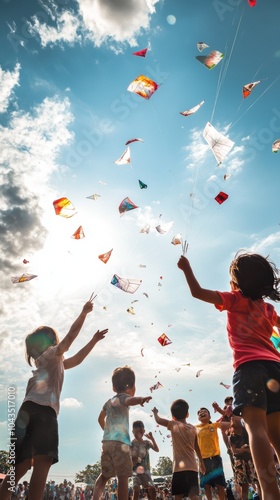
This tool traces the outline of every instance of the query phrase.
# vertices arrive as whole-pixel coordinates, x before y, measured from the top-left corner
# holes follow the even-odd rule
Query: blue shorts
[[[213,487],[220,485],[226,488],[226,483],[223,469],[223,465],[221,456],[217,455],[212,457],[203,459],[206,471],[203,475],[200,476],[200,485],[202,489],[206,485],[210,485]]]
[[[182,495],[186,497],[197,495],[199,495],[198,476],[198,472],[185,470],[186,471],[182,471],[174,472],[172,478],[172,495]]]
[[[23,403],[19,410],[15,423],[15,435],[16,439],[15,444],[15,448],[16,464],[20,463],[27,459],[31,459],[38,455],[51,456],[53,464],[58,462],[58,425],[56,412],[52,407],[40,405],[30,401],[28,401]]]
[[[234,373],[233,380],[234,406],[234,414],[238,415],[242,415],[242,408],[249,406],[264,409],[268,414],[280,411],[280,363],[275,361],[263,360],[257,360],[241,364]]]

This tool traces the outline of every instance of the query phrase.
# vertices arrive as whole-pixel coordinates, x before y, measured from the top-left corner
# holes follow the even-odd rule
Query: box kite
[[[142,97],[146,99],[149,99],[154,93],[158,88],[159,86],[157,83],[147,77],[143,75],[141,75],[131,82],[127,89],[129,91],[137,94]]]

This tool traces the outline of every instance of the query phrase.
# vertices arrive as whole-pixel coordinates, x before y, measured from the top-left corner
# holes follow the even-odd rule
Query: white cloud
[[[40,38],[42,47],[46,47],[48,45],[52,45],[60,43],[66,43],[73,44],[76,42],[81,41],[81,36],[78,31],[80,25],[80,21],[78,17],[69,11],[65,10],[58,16],[56,22],[57,26],[55,27],[48,26],[46,23],[40,23],[39,19],[35,16],[32,18],[33,24],[29,22],[28,27],[31,34],[32,35],[38,34]]]
[[[19,85],[20,65],[16,64],[14,71],[10,72],[11,71],[4,71],[0,66],[0,111],[1,113],[6,111],[9,105],[13,89],[17,85]]]
[[[83,407],[83,403],[74,398],[64,398],[61,402],[61,407],[68,408],[79,408]]]

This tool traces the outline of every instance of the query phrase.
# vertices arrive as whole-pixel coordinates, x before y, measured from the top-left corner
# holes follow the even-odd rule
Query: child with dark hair
[[[107,482],[110,478],[117,476],[118,480],[118,500],[127,500],[128,496],[128,479],[132,474],[131,442],[129,434],[129,406],[142,405],[151,400],[151,396],[143,397],[135,397],[135,375],[132,369],[127,366],[115,368],[112,377],[112,382],[113,390],[116,394],[105,403],[98,417],[98,421],[104,432],[102,444],[101,465],[102,472],[96,480],[93,497],[93,500],[99,500]]]
[[[226,483],[223,469],[223,465],[220,450],[218,433],[218,429],[225,430],[229,428],[229,422],[211,422],[211,416],[209,410],[203,406],[197,411],[198,419],[201,422],[196,427],[198,437],[198,441],[205,468],[205,472],[200,479],[200,486],[205,489],[205,493],[208,500],[212,498],[211,488],[217,487],[219,500],[225,500],[225,491]]]
[[[183,271],[192,295],[198,299],[215,305],[218,310],[227,312],[227,329],[229,342],[233,352],[235,373],[233,379],[234,403],[234,413],[242,416],[249,436],[249,443],[263,497],[267,500],[279,500],[280,496],[271,454],[271,444],[280,460],[280,353],[274,347],[271,338],[274,326],[280,327],[280,318],[272,305],[262,299],[267,298],[276,301],[280,301],[280,283],[279,272],[273,263],[263,256],[252,253],[243,253],[239,252],[230,265],[231,292],[222,292],[206,289],[201,287],[194,275],[188,259],[182,255],[178,262],[178,267]]]
[[[141,486],[148,491],[148,495],[151,500],[155,500],[156,496],[156,490],[151,477],[150,469],[149,448],[158,453],[159,449],[158,446],[153,436],[152,432],[145,434],[145,430],[144,423],[139,420],[133,422],[133,426],[132,430],[134,437],[132,441],[132,451],[133,473],[133,500],[138,500]],[[143,437],[149,438],[144,440]]]
[[[51,465],[58,462],[58,427],[57,416],[59,412],[60,398],[64,377],[64,370],[72,368],[80,364],[99,341],[103,339],[108,330],[97,331],[90,341],[77,353],[65,360],[64,355],[78,335],[88,314],[93,310],[93,303],[90,299],[83,307],[82,311],[71,327],[67,335],[60,342],[57,334],[53,328],[45,326],[40,327],[26,337],[26,358],[31,367],[33,361],[36,368],[28,382],[25,397],[22,405],[19,410],[15,423],[15,434],[13,438],[15,445],[15,474],[7,475],[0,488],[0,500],[9,500],[13,489],[11,485],[11,476],[16,484],[26,473],[33,466],[28,495],[29,500],[42,500],[46,481]]]
[[[173,449],[173,464],[172,487],[172,495],[174,495],[176,500],[188,497],[192,500],[199,500],[198,469],[196,457],[199,459],[200,469],[203,473],[205,470],[199,446],[195,427],[186,421],[189,415],[189,405],[184,399],[179,399],[172,402],[171,409],[172,420],[168,420],[163,418],[158,415],[157,407],[152,410],[157,423],[165,427],[171,432]]]

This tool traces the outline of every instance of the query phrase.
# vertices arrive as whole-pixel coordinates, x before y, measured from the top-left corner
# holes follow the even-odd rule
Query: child
[[[27,362],[32,366],[31,360],[33,360],[37,369],[33,371],[33,376],[29,379],[23,404],[19,410],[15,423],[15,434],[13,438],[15,445],[15,471],[11,469],[10,474],[6,476],[0,488],[0,500],[8,500],[13,490],[13,483],[17,484],[21,477],[33,466],[28,495],[29,500],[38,500],[42,499],[48,473],[52,464],[58,462],[58,432],[57,415],[59,411],[59,404],[64,374],[64,369],[70,369],[80,364],[91,351],[97,342],[103,339],[108,330],[97,331],[91,340],[76,354],[68,359],[64,359],[64,355],[80,332],[87,315],[94,307],[91,299],[84,306],[81,312],[62,341],[59,341],[57,334],[52,328],[43,325],[25,338]]]
[[[200,424],[196,425],[196,428],[198,436],[198,444],[200,448],[205,468],[205,471],[200,480],[200,486],[205,489],[205,493],[208,500],[212,499],[211,487],[217,487],[219,500],[225,500],[225,489],[226,485],[223,467],[222,459],[220,455],[219,438],[217,429],[225,430],[229,428],[229,422],[216,422],[212,423],[210,413],[207,408],[201,407],[197,413]]]
[[[152,431],[145,435],[145,429],[142,421],[135,421],[133,424],[133,432],[134,438],[132,441],[132,459],[134,476],[133,474],[133,500],[139,500],[140,486],[148,490],[148,495],[151,500],[155,500],[156,496],[156,490],[151,477],[150,470],[149,449],[159,452],[158,446],[153,436]],[[143,437],[144,436],[149,439],[144,440]]]
[[[188,496],[192,500],[199,500],[198,471],[195,452],[199,460],[201,472],[204,472],[205,470],[200,450],[197,439],[196,430],[194,426],[186,422],[189,415],[189,405],[185,400],[179,399],[172,403],[171,410],[172,420],[168,420],[163,418],[158,415],[157,407],[152,410],[157,423],[166,427],[171,432],[173,449],[173,464],[172,487],[172,495],[175,495],[175,500],[178,500]]]
[[[93,500],[99,500],[105,487],[107,481],[112,477],[118,476],[118,500],[127,500],[128,496],[128,479],[132,474],[131,443],[129,433],[129,406],[142,405],[152,399],[150,396],[146,397],[134,397],[135,393],[135,375],[132,369],[127,366],[114,369],[112,380],[113,391],[117,394],[105,403],[98,419],[99,424],[104,431],[101,459],[101,465],[102,471],[95,484]]]
[[[192,295],[196,298],[213,304],[221,311],[226,310],[228,318],[227,327],[229,342],[233,352],[235,371],[233,381],[235,414],[241,414],[248,434],[250,447],[264,500],[280,500],[280,494],[277,484],[275,470],[271,456],[271,444],[280,460],[280,399],[279,395],[280,381],[280,354],[274,347],[270,339],[274,325],[280,328],[280,318],[275,311],[272,305],[264,302],[263,298],[269,298],[275,301],[280,301],[280,286],[279,273],[274,264],[260,255],[251,253],[238,253],[230,266],[231,292],[219,292],[202,288],[196,279],[187,258],[181,256],[178,262],[178,266],[184,273]]]
[[[233,397],[231,396],[227,396],[224,401],[224,407],[223,409],[219,406],[217,402],[212,402],[212,408],[213,406],[215,412],[217,411],[223,416],[217,421],[220,422],[230,422],[232,414],[233,414]],[[234,463],[233,458],[232,451],[230,446],[229,443],[227,431],[222,429],[222,433],[224,442],[231,461],[232,468],[234,467]]]

